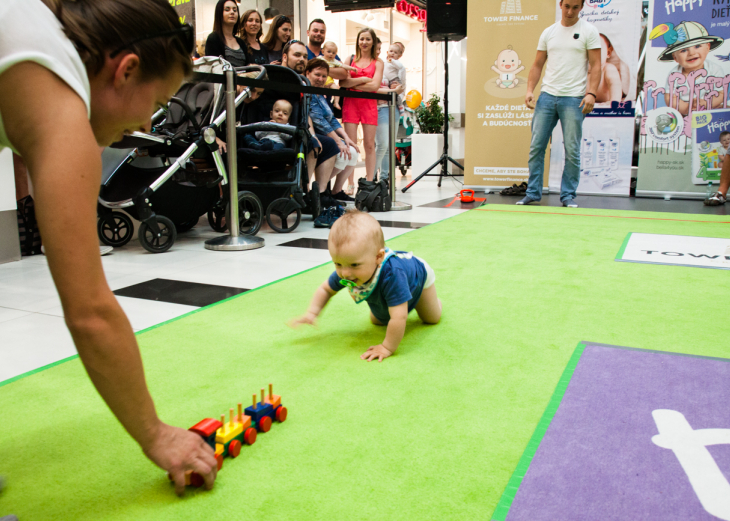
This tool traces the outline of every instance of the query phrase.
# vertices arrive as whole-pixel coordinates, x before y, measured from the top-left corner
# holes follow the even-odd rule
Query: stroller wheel
[[[402,176],[406,176],[407,174],[407,168],[405,165],[401,165],[399,166],[400,170]]]
[[[214,231],[221,233],[225,232],[228,229],[226,221],[226,205],[224,201],[219,201],[207,214],[209,224]]]
[[[198,221],[199,221],[199,217],[197,218],[190,220],[192,221],[182,223],[175,226],[176,227],[177,233],[184,233],[190,230],[197,225]]]
[[[273,201],[268,207],[266,213],[266,219],[270,227],[275,231],[279,233],[288,233],[294,230],[300,223],[302,213],[296,202],[291,198],[280,198]],[[295,214],[294,223],[290,225],[290,217]]]
[[[121,247],[128,243],[131,239],[133,235],[134,227],[131,219],[125,214],[121,212],[112,212],[99,218],[97,224],[97,230],[99,238],[105,245],[116,247]]]
[[[263,224],[264,218],[263,206],[259,198],[254,193],[247,191],[238,191],[238,198],[239,224],[239,232],[245,234],[252,235],[256,235]],[[230,204],[226,209],[225,218],[228,219],[230,211]]]
[[[166,217],[157,214],[156,218],[160,231],[159,235],[155,234],[146,222],[141,222],[138,234],[138,238],[142,246],[148,251],[152,253],[161,253],[170,249],[176,239],[177,233],[176,229],[172,221]]]

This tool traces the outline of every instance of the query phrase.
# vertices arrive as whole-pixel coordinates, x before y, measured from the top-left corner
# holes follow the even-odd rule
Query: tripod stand
[[[444,176],[449,176],[462,175],[464,174],[449,174],[447,168],[449,162],[464,171],[464,167],[448,155],[448,134],[449,130],[448,93],[449,78],[448,57],[448,38],[444,38],[444,75],[445,79],[444,98],[444,111],[445,119],[443,132],[444,136],[443,152],[441,158],[408,184],[402,191],[404,193],[412,186],[425,176],[439,176],[438,187],[441,187],[441,183]],[[438,174],[431,174],[430,172],[439,165],[441,163],[441,172]]]

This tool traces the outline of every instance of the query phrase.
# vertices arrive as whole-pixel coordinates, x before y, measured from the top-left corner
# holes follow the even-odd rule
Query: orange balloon
[[[406,105],[410,108],[414,110],[419,107],[422,101],[422,95],[415,89],[410,91],[407,95],[405,99]]]

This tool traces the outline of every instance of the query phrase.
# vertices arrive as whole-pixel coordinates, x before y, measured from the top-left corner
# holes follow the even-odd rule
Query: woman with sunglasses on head
[[[117,0],[108,3],[95,0],[44,0],[1,0],[0,5],[0,148],[12,148],[27,164],[36,196],[36,215],[43,238],[48,264],[62,304],[64,316],[82,363],[100,395],[149,459],[172,475],[177,493],[183,493],[186,470],[199,473],[211,489],[217,473],[214,452],[197,434],[163,423],[158,417],[145,380],[139,349],[131,325],[106,282],[98,247],[96,206],[101,180],[101,146],[107,146],[134,131],[150,131],[150,116],[173,96],[190,70],[194,39],[193,27],[180,25],[179,18],[167,0]]]
[[[213,32],[208,36],[205,47],[205,55],[209,56],[222,57],[235,67],[241,67],[247,65],[246,50],[246,44],[238,35],[240,28],[240,23],[237,3],[233,0],[219,0],[215,7],[214,18]]]
[[[363,28],[358,33],[356,39],[357,44],[355,56],[351,56],[347,63],[358,70],[350,72],[350,79],[340,80],[340,86],[346,88],[353,88],[351,90],[375,93],[380,89],[381,85],[384,63],[377,57],[376,48],[377,37],[373,29]],[[367,180],[373,181],[376,166],[375,147],[375,138],[378,120],[377,104],[376,100],[348,98],[343,107],[343,120],[346,131],[352,141],[357,142],[357,126],[362,123],[363,133],[363,144],[365,153],[366,173]]]
[[[253,8],[245,12],[241,17],[241,24],[240,34],[246,46],[246,55],[247,65],[263,65],[269,63],[267,48],[261,42],[261,38],[263,34],[262,27],[262,18],[259,12]]]
[[[272,21],[269,30],[261,43],[267,48],[269,63],[276,65],[281,65],[282,55],[283,48],[290,39],[292,32],[292,24],[290,19],[284,15],[277,15]]]

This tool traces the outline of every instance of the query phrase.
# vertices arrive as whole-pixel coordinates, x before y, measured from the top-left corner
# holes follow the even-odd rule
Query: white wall
[[[13,162],[13,157],[10,149],[5,148],[0,154],[0,212],[10,210],[15,210],[17,207],[15,196],[15,186]]]

